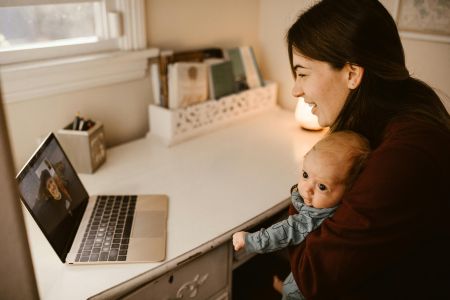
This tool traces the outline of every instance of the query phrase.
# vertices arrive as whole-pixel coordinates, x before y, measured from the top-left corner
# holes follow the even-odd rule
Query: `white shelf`
[[[248,90],[221,98],[218,100],[211,100],[181,109],[170,110],[159,106],[153,105],[149,105],[149,119],[150,133],[163,139],[166,145],[170,146],[221,127],[232,122],[267,110],[276,106],[277,84],[273,82],[266,82],[265,86]]]

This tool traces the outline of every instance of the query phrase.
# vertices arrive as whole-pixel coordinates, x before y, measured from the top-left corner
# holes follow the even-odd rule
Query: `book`
[[[251,46],[243,46],[239,48],[243,62],[244,67],[247,81],[249,88],[255,88],[259,87],[264,86],[264,82],[262,78],[261,73],[254,54],[253,50]]]
[[[206,59],[213,58],[222,58],[224,57],[222,48],[203,48],[201,49],[189,50],[177,52],[174,53],[173,56],[172,62],[185,61],[198,62],[202,62]]]
[[[159,57],[160,87],[160,95],[161,99],[160,100],[161,106],[166,107],[167,109],[169,100],[168,91],[168,65],[170,64],[172,55],[173,55],[173,51],[171,50],[162,50],[160,53]]]
[[[150,70],[154,100],[154,104],[167,108],[169,107],[169,100],[168,69],[168,65],[174,63],[183,61],[188,62],[201,62],[206,59],[213,58],[223,58],[223,51],[219,48],[204,48],[200,49],[190,50],[175,52],[169,49],[159,51],[161,52],[157,59],[157,64],[154,60],[150,60]]]
[[[208,99],[208,86],[207,69],[206,64],[199,62],[177,62],[168,65],[168,93],[169,97],[168,106],[171,109],[185,108],[185,107],[205,101]]]
[[[161,83],[160,78],[159,59],[159,55],[158,57],[154,57],[149,59],[149,70],[152,88],[153,99],[154,101],[153,102],[155,105],[162,106],[161,95]]]
[[[236,87],[238,91],[241,91],[250,88],[254,88],[259,87],[265,85],[252,48],[251,46],[242,46],[240,47],[231,48],[225,50],[226,57],[230,59],[232,63],[235,80]]]
[[[226,56],[231,62],[234,76],[235,86],[235,90],[237,91],[241,91],[245,90],[249,88],[247,82],[245,71],[242,58],[240,53],[240,49],[236,47],[236,48],[225,49]]]
[[[230,60],[219,60],[215,59],[213,60],[209,59],[204,61],[208,67],[208,74],[209,96],[210,99],[219,99],[222,97],[232,94],[236,92],[234,76],[233,71],[232,64]]]
[[[161,50],[158,57],[153,58],[149,59],[149,70],[151,78],[152,89],[154,101],[154,104],[167,108],[168,106],[168,84],[167,80],[168,66],[171,60],[173,54],[173,50]]]

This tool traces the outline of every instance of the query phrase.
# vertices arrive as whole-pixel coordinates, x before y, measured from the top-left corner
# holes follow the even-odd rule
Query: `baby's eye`
[[[309,177],[307,172],[303,171],[302,176],[305,180],[306,179]]]
[[[298,77],[302,78],[306,76],[305,74],[297,74],[297,78]]]
[[[323,184],[318,184],[318,186],[319,190],[324,191],[328,190],[327,189],[327,187]]]

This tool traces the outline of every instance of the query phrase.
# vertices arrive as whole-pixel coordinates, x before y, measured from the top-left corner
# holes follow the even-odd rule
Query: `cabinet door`
[[[124,298],[128,300],[143,299],[167,300],[178,299],[193,299],[197,300],[206,299],[222,298],[229,285],[229,274],[230,270],[229,261],[229,244],[225,243],[217,248],[203,254],[156,279],[137,290]]]

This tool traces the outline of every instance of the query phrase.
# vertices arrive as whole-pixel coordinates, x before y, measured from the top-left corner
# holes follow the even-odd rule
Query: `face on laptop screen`
[[[28,209],[60,257],[70,250],[69,247],[81,219],[84,207],[82,204],[87,202],[88,196],[75,171],[62,150],[54,135],[51,134],[33,156],[17,177],[21,196]]]

